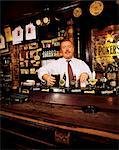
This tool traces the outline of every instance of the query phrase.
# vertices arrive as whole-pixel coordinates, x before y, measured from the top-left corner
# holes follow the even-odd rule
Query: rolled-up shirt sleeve
[[[42,79],[44,78],[42,78],[44,74],[49,74],[49,75],[53,72],[53,68],[56,68],[56,63],[52,62],[54,63],[50,63],[45,66],[40,67],[38,70],[38,78],[43,82],[44,82],[46,81]]]
[[[46,67],[42,67],[38,69],[38,78],[43,82],[45,82],[45,79],[44,81],[42,77],[44,74],[48,74],[47,68]]]

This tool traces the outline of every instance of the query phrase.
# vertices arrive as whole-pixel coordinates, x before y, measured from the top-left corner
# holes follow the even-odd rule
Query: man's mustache
[[[70,50],[66,50],[65,53],[70,53],[71,51]]]

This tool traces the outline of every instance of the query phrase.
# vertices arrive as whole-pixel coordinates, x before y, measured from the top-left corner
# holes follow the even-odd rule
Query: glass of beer
[[[55,77],[56,82],[55,83],[53,86],[54,87],[59,87],[60,75],[61,74],[51,74],[51,76]]]

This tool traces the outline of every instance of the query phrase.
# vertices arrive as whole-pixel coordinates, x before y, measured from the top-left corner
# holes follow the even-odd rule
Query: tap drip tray
[[[81,110],[86,113],[97,113],[99,110],[99,108],[93,105],[88,105],[84,106],[81,106]]]

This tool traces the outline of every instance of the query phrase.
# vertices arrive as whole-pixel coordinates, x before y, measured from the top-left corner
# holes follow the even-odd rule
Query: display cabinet
[[[42,48],[39,47],[37,42],[33,42],[35,43],[30,43],[22,45],[19,45],[19,62],[20,68],[19,66],[20,70],[20,80],[21,82],[29,79],[36,79],[37,74],[37,70],[41,65],[41,54]]]
[[[1,84],[0,82],[1,91],[0,96],[1,94],[1,100],[4,101],[4,100],[9,101],[10,99],[10,95],[12,88],[12,83],[11,85],[12,81],[12,77],[11,64],[11,59],[10,54],[3,54],[5,55],[1,55],[1,61],[0,74],[0,78]]]

